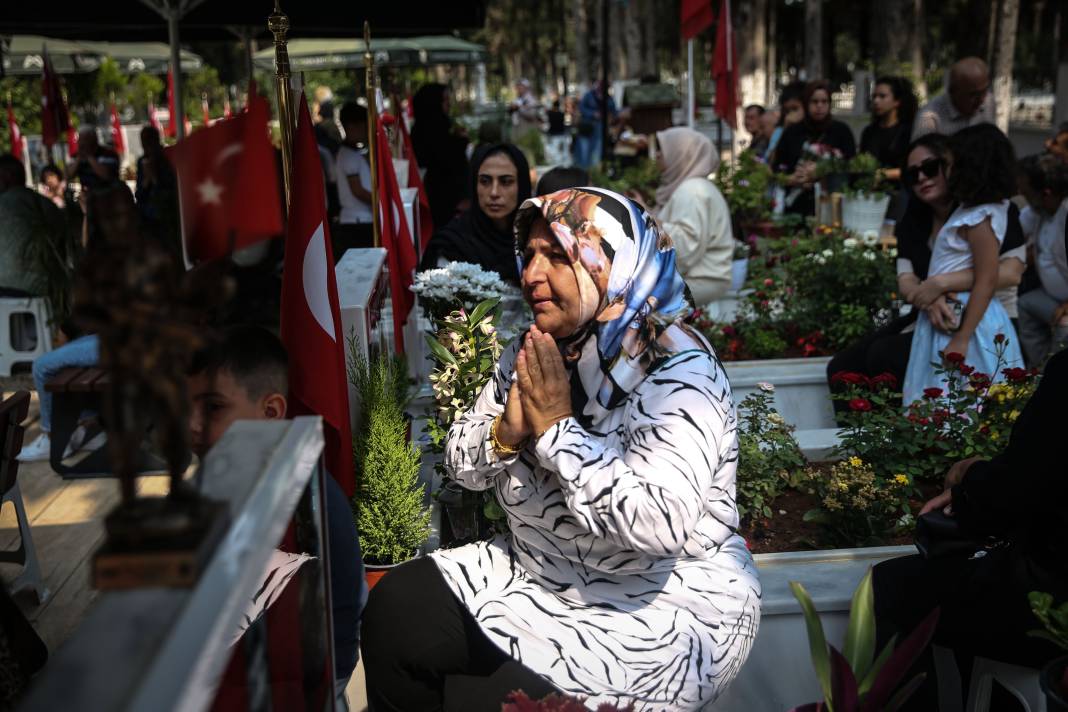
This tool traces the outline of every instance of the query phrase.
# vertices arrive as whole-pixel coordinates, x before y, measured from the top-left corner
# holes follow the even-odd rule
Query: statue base
[[[181,491],[162,497],[137,498],[119,505],[105,518],[106,540],[93,556],[92,569],[92,587],[101,590],[119,590],[156,587],[187,588],[194,586],[227,528],[229,521],[229,512],[227,503],[207,499],[183,487]]]

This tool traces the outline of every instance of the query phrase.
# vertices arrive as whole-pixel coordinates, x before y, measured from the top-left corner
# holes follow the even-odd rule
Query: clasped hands
[[[523,346],[517,356],[515,367],[517,377],[510,389],[504,411],[496,431],[497,437],[504,445],[517,446],[531,436],[540,436],[556,423],[572,415],[570,384],[563,360],[553,337],[532,325],[524,338]]]

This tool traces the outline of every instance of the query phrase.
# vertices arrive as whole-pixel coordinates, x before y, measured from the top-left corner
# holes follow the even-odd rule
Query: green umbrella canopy
[[[102,58],[107,56],[118,62],[123,71],[130,73],[142,72],[161,74],[167,72],[170,56],[169,46],[165,43],[151,42],[124,43],[117,42],[77,41],[50,38],[36,35],[16,35],[1,37],[4,73],[12,75],[40,75],[43,68],[43,50],[46,49],[57,73],[66,74],[90,72],[99,68]],[[181,54],[183,72],[195,71],[201,68],[203,62],[200,56],[182,49]]]
[[[485,50],[483,46],[450,36],[426,36],[409,38],[380,38],[371,40],[371,49],[374,55],[376,65],[397,67],[433,64],[472,64],[485,61]],[[365,46],[362,40],[342,38],[326,39],[291,39],[288,44],[291,67],[295,71],[307,71],[321,69],[363,68]],[[271,46],[255,53],[254,62],[257,67],[269,71],[274,71],[275,49]]]

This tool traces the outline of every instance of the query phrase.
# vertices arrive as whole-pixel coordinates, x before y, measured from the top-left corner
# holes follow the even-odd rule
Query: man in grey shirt
[[[967,57],[956,62],[950,69],[947,91],[931,100],[921,108],[915,119],[911,140],[930,133],[952,135],[964,128],[983,123],[994,123],[994,105],[989,93],[990,79],[987,64],[979,58]]]

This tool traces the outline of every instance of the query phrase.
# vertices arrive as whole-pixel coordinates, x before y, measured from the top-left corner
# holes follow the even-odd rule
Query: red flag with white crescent
[[[282,212],[277,168],[274,152],[269,140],[267,123],[270,112],[264,99],[257,97],[249,111],[231,121],[220,122],[206,129],[199,130],[166,150],[177,173],[183,244],[188,265],[225,256],[232,251],[278,235],[283,231]]]
[[[712,66],[712,76],[716,83],[715,106],[716,115],[724,120],[733,128],[737,129],[737,116],[739,104],[737,89],[738,79],[737,58],[734,31],[732,25],[730,0],[721,0],[720,10],[716,34],[716,43]]]
[[[355,485],[349,417],[347,374],[338,295],[326,212],[324,177],[306,99],[303,93],[297,105],[298,119],[293,142],[292,187],[286,239],[281,306],[281,337],[289,353],[290,415],[319,415],[323,418],[326,441],[325,457],[328,470],[348,496],[353,496]]]
[[[394,325],[395,344],[397,353],[404,353],[403,328],[414,302],[414,294],[410,291],[417,262],[411,234],[409,230],[397,181],[388,137],[381,120],[377,124],[377,165],[381,244],[387,251]]]
[[[115,151],[120,157],[125,155],[126,149],[124,136],[120,119],[115,104],[112,103],[110,109],[111,132],[112,136],[113,147]]]
[[[7,110],[8,125],[11,148],[11,152],[15,158],[21,161],[23,156],[23,148],[22,135],[14,114],[12,105],[9,99]]]
[[[59,141],[62,134],[72,128],[62,91],[61,82],[53,67],[46,48],[43,48],[42,101],[42,140],[45,145],[50,147]]]
[[[408,160],[409,171],[406,180],[408,187],[416,188],[418,192],[419,208],[419,234],[420,248],[425,249],[426,245],[434,231],[434,225],[428,198],[424,184],[419,172],[418,162],[407,127],[405,118],[401,116],[397,121],[402,137],[405,156]]]

